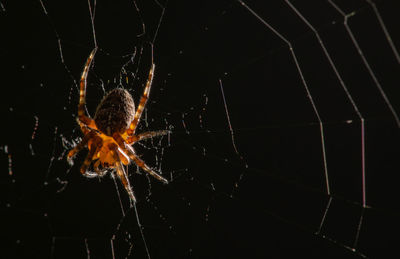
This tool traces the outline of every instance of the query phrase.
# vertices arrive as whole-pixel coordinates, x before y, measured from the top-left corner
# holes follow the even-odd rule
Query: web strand
[[[304,87],[308,98],[319,123],[320,133],[321,142],[322,156],[324,167],[324,173],[326,185],[326,190],[328,195],[330,195],[330,187],[328,173],[327,159],[326,155],[325,144],[324,130],[323,123],[308,86],[295,53],[292,45],[290,41],[289,41],[266,21],[253,10],[246,4],[241,0],[237,1],[247,10],[258,20],[263,24],[283,41],[288,45],[291,54]]]
[[[141,223],[140,222],[139,216],[137,208],[136,203],[134,203],[133,206],[137,222],[138,226],[143,242],[146,252],[147,258],[150,259],[151,259],[150,253],[148,247],[145,237],[144,233],[143,232],[143,227]]]
[[[96,4],[96,0],[94,0],[93,12],[92,9],[91,4],[91,0],[88,0],[88,6],[90,15],[92,30],[93,37],[94,43],[95,48],[99,47],[98,46],[97,42],[95,29],[94,22],[95,16]]]
[[[366,0],[371,6],[372,7],[374,12],[383,31],[389,44],[398,63],[400,64],[400,56],[397,49],[387,28],[379,11],[374,2],[370,0]]]
[[[225,111],[230,133],[233,147],[235,152],[239,157],[242,161],[244,161],[243,157],[239,152],[236,146],[235,140],[234,133],[231,123],[227,105],[223,88],[222,80],[220,79],[219,78],[219,83],[223,101]],[[245,161],[245,167],[249,167],[248,166]]]
[[[369,73],[375,84],[386,104],[390,110],[396,122],[398,127],[400,127],[400,120],[397,113],[391,103],[383,89],[380,82],[373,71],[362,50],[349,25],[348,24],[348,20],[355,15],[357,14],[354,12],[347,14],[342,10],[341,10],[339,6],[335,4],[332,0],[328,0],[329,3],[344,17],[344,21],[343,23],[353,43],[356,48],[358,53]]]
[[[366,205],[365,178],[365,138],[364,129],[365,125],[364,122],[364,118],[354,100],[342,78],[327,49],[318,32],[300,12],[296,8],[290,1],[286,0],[286,2],[289,6],[314,33],[330,65],[334,71],[337,78],[353,108],[360,120],[361,126],[361,143],[362,165],[362,178],[363,202],[364,206]],[[328,181],[327,184],[328,195],[330,195],[329,186]],[[326,179],[328,179],[328,175],[326,173]]]

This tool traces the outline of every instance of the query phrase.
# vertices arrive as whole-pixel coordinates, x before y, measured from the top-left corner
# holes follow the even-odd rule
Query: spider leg
[[[144,161],[139,158],[135,153],[135,152],[131,146],[127,145],[124,141],[122,137],[119,133],[114,133],[113,135],[114,141],[115,139],[119,146],[129,157],[129,158],[135,162],[135,164],[141,168],[149,174],[158,180],[168,185],[168,181],[157,173],[147,165],[146,165]]]
[[[80,96],[78,108],[78,119],[83,123],[92,128],[94,127],[95,129],[95,124],[93,119],[89,118],[85,113],[85,104],[87,79],[88,72],[93,59],[98,48],[94,48],[90,54],[86,62],[81,76],[80,83]]]
[[[91,163],[93,159],[93,157],[101,148],[103,144],[103,140],[99,137],[95,136],[89,148],[89,151],[80,169],[80,172],[84,175],[85,175],[87,170]]]
[[[99,166],[101,165],[101,161],[99,158],[93,165],[93,167],[96,173],[100,175],[101,175],[101,169],[100,171]]]
[[[147,165],[146,165],[144,161],[142,160],[135,154],[133,149],[129,146],[128,147],[130,148],[128,154],[128,155],[135,163],[135,164],[141,168],[149,174],[158,180],[164,183],[164,184],[168,184],[168,180],[161,176],[152,169]]]
[[[79,120],[81,119],[77,118],[77,123],[78,123],[83,134],[87,134],[89,131],[94,130],[98,130],[97,126],[95,124],[94,120],[88,117],[89,123],[90,124],[86,124],[83,122]]]
[[[133,120],[130,125],[129,129],[128,130],[128,135],[133,135],[135,132],[138,123],[140,119],[143,112],[145,106],[147,102],[150,90],[152,84],[155,66],[154,62],[151,68],[149,74],[143,94],[141,98]]]
[[[118,147],[116,144],[112,143],[108,145],[110,149],[113,154],[113,156],[116,161],[115,165],[117,174],[123,185],[125,189],[128,193],[130,199],[132,203],[136,203],[136,199],[134,195],[126,173],[123,167],[123,165],[119,155]]]
[[[89,140],[90,139],[95,136],[95,132],[91,131],[84,135],[84,136],[80,143],[77,144],[74,148],[70,150],[67,156],[67,160],[72,166],[73,162],[72,160],[76,154],[85,147]]]
[[[168,130],[161,130],[159,131],[152,131],[146,132],[136,135],[128,135],[126,139],[126,143],[129,145],[130,145],[136,142],[150,138],[160,136],[166,135],[172,132]]]

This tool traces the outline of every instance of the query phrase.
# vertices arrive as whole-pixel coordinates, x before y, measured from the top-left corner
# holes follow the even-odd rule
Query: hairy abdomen
[[[102,100],[98,106],[95,113],[94,120],[97,128],[105,134],[109,136],[116,132],[123,133],[129,126],[134,117],[135,109],[134,102],[132,97],[129,92],[124,89],[120,88],[116,88],[109,92]]]

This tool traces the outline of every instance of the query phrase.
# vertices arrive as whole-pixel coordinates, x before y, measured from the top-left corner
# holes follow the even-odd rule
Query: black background
[[[91,2],[94,19],[92,24],[87,1],[70,1],[44,2],[46,13],[39,1],[2,1],[1,20],[0,71],[2,124],[0,178],[1,258],[147,258],[134,208],[129,209],[126,192],[119,186],[124,217],[113,180],[107,176],[100,180],[83,178],[78,171],[86,152],[78,156],[72,168],[65,162],[65,153],[81,134],[75,121],[78,99],[77,83],[86,58],[97,42],[99,49],[88,79],[87,107],[91,116],[105,91],[123,85],[138,101],[150,66],[152,41],[156,73],[147,110],[147,122],[140,125],[140,131],[172,128],[170,146],[166,138],[134,146],[145,161],[163,172],[172,181],[166,186],[137,172],[133,165],[128,168],[130,178],[138,200],[137,208],[150,256],[154,258],[240,258],[247,257],[292,258],[292,253],[309,258],[384,258],[397,251],[399,224],[398,186],[399,182],[398,148],[400,130],[379,89],[380,85],[396,111],[400,112],[399,83],[400,65],[379,22],[378,11],[395,47],[400,45],[398,1],[375,1],[375,6],[360,0],[333,1],[348,17],[348,25],[359,46],[355,44],[344,24],[344,17],[327,1],[290,1],[317,31],[323,43],[285,1],[248,1],[248,5],[260,18],[236,1],[136,1],[138,12],[133,1],[103,1]],[[365,122],[365,138],[366,206],[363,206],[361,121],[342,86],[347,88]],[[319,121],[307,95],[306,86],[322,121],[330,192],[331,196],[327,194]],[[234,134],[232,141],[221,91],[222,84]],[[337,70],[332,67],[322,47],[326,48]],[[133,63],[122,69],[134,52]]]

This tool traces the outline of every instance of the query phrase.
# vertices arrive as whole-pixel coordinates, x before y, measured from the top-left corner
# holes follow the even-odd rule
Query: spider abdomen
[[[131,95],[127,90],[120,88],[116,88],[111,91],[105,96],[97,107],[94,119],[97,128],[105,134],[109,136],[116,132],[123,133],[129,126],[134,117],[135,107],[133,99]]]

